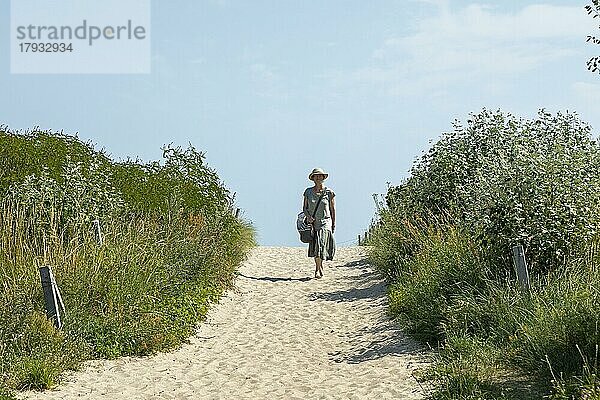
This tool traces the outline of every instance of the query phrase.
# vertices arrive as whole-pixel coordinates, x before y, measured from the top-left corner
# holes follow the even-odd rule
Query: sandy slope
[[[335,262],[326,263],[324,279],[310,279],[314,269],[312,259],[306,258],[304,248],[259,247],[254,249],[248,261],[241,267],[235,290],[229,292],[209,313],[208,318],[188,344],[176,351],[147,358],[125,358],[109,361],[90,361],[83,371],[69,374],[57,390],[42,393],[28,392],[23,397],[33,399],[326,399],[422,399],[419,386],[411,373],[425,362],[425,358],[386,315],[385,284],[364,260],[364,249],[357,247],[339,248]]]

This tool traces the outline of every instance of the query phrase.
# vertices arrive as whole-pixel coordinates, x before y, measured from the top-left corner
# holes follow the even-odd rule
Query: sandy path
[[[314,269],[312,260],[306,257],[304,248],[259,247],[253,250],[248,261],[241,267],[235,290],[229,292],[213,308],[195,336],[179,350],[150,357],[87,362],[83,371],[70,374],[58,389],[42,393],[28,392],[23,397],[32,399],[314,399],[422,399],[419,386],[410,374],[426,360],[386,315],[385,284],[365,261],[364,250],[358,247],[340,248],[334,262],[326,263],[324,279],[309,279]]]

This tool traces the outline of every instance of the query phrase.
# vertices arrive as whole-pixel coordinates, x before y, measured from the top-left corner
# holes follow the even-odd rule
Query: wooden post
[[[358,246],[362,245],[361,244],[361,236],[359,233],[358,238]]]
[[[235,218],[237,219],[239,217],[240,209],[241,208],[237,208],[235,214]]]
[[[530,289],[530,283],[528,270],[525,258],[524,250],[522,245],[517,245],[512,247],[513,255],[513,260],[517,276],[518,281],[522,288],[528,290]]]
[[[40,274],[42,286],[44,294],[47,317],[52,321],[57,329],[62,329],[62,324],[59,308],[62,308],[64,313],[65,308],[53,274],[51,268],[48,266],[40,267]]]
[[[99,245],[102,246],[103,244],[103,239],[101,230],[100,223],[98,219],[94,219],[93,222],[96,237],[96,241],[97,239]]]

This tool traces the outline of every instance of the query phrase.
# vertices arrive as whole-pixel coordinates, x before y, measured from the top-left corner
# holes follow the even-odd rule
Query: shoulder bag
[[[314,228],[312,223],[307,223],[305,214],[302,212],[298,214],[297,223],[297,229],[299,233],[300,237],[300,241],[303,243],[309,243],[313,241],[314,235]],[[327,190],[325,187],[323,191],[316,204],[314,212],[312,214],[312,218],[314,219],[317,210],[323,197]]]

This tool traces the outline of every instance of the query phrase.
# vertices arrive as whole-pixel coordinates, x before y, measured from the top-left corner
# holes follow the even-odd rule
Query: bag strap
[[[327,190],[327,188],[325,188],[324,187],[323,192],[319,198],[316,204],[315,209],[312,215],[313,220],[315,216],[319,205],[323,197]]]

